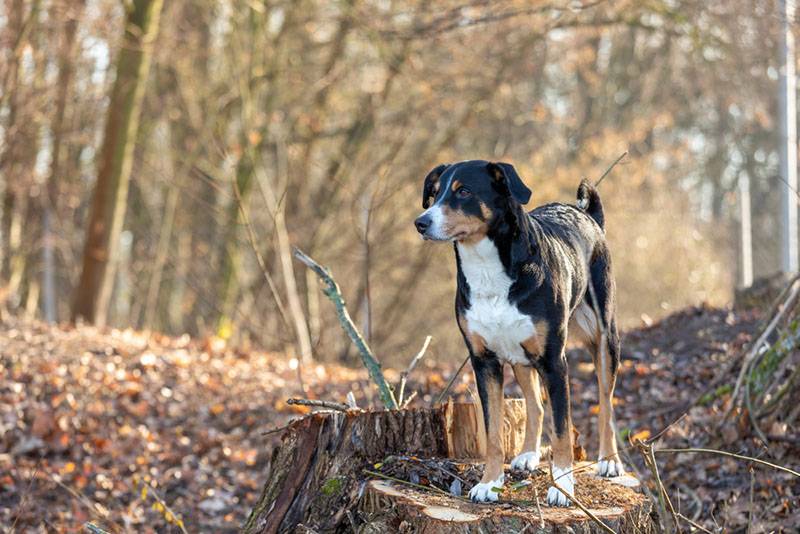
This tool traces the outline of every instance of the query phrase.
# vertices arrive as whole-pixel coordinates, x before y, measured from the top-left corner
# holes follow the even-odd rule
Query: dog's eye
[[[460,199],[464,199],[469,198],[472,194],[470,190],[464,187],[460,187],[456,192],[456,196]]]

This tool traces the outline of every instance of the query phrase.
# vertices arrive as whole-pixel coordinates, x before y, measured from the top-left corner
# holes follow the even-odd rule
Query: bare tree
[[[117,59],[116,78],[111,95],[98,173],[93,196],[83,256],[83,267],[78,285],[75,291],[72,319],[82,318],[98,324],[104,324],[113,285],[115,257],[120,233],[124,220],[132,161],[132,153],[139,123],[139,113],[150,64],[150,53],[158,28],[162,0],[135,0],[126,18],[123,43]]]

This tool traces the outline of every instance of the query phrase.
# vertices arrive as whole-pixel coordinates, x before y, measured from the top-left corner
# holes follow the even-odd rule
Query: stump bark
[[[482,419],[472,404],[449,403],[433,409],[331,412],[317,412],[294,422],[283,432],[280,445],[274,450],[263,491],[242,530],[246,533],[306,532],[301,525],[317,532],[351,531],[356,524],[361,532],[480,532],[517,532],[529,524],[527,532],[549,532],[568,527],[577,532],[594,532],[591,520],[578,509],[552,509],[541,505],[541,516],[533,506],[533,489],[526,495],[509,495],[506,503],[490,505],[474,504],[463,498],[412,488],[397,482],[377,479],[364,472],[394,454],[407,458],[469,459],[479,464],[486,445],[477,437],[482,436]],[[651,532],[649,500],[628,489],[624,503],[592,510],[617,532]],[[509,398],[505,406],[503,439],[508,460],[520,451],[524,434],[524,401]],[[530,487],[545,484],[544,477]],[[465,494],[472,485],[465,485],[461,492]]]

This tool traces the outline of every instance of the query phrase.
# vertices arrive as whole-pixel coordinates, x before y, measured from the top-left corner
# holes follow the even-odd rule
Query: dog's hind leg
[[[514,374],[524,395],[526,407],[526,427],[525,436],[521,453],[514,458],[511,463],[511,468],[532,472],[537,468],[541,458],[540,447],[544,412],[543,408],[538,374],[533,367],[515,363],[513,367]]]
[[[591,309],[591,314],[594,319],[595,331],[591,345],[598,383],[599,411],[598,418],[599,452],[597,472],[600,476],[615,477],[624,474],[624,468],[618,454],[613,411],[613,396],[620,358],[620,344],[615,315],[614,297],[615,287],[610,272],[610,263],[607,254],[600,254],[591,267],[591,281],[597,303],[592,297],[592,293],[588,291],[586,298]],[[602,323],[598,320],[596,312],[600,313]]]
[[[503,411],[504,406],[503,395],[503,365],[492,351],[485,350],[480,353],[471,355],[471,360],[474,371],[484,419],[484,427],[486,431],[486,455],[484,471],[481,481],[470,490],[469,496],[474,501],[481,502],[498,500],[497,488],[502,488],[504,481],[504,472],[503,468],[504,454],[502,439]]]

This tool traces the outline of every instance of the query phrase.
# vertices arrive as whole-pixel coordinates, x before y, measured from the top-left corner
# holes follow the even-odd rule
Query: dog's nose
[[[431,218],[427,215],[422,215],[415,220],[415,225],[417,230],[420,234],[424,234],[431,224]]]

